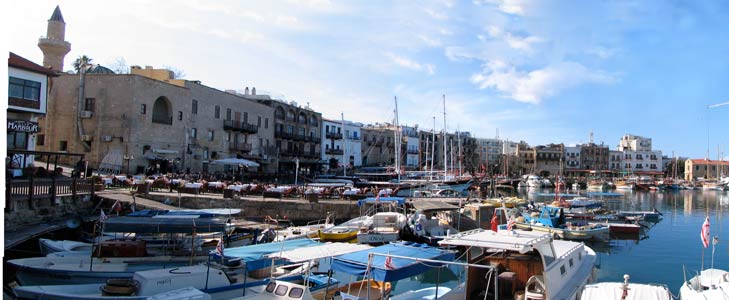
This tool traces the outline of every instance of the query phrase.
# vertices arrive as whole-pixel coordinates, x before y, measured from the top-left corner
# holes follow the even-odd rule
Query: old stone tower
[[[43,65],[56,71],[61,72],[63,71],[63,64],[65,55],[71,50],[71,44],[65,40],[65,23],[59,7],[57,5],[51,17],[48,21],[47,32],[46,36],[39,39],[38,45],[44,55]]]

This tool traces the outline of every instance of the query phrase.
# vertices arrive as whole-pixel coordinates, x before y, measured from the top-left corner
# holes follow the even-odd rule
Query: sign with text
[[[10,131],[23,132],[32,133],[36,133],[40,131],[40,127],[39,127],[38,123],[25,120],[13,120],[7,119],[7,130]]]

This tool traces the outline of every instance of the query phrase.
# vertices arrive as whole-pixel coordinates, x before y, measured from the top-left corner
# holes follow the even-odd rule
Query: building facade
[[[401,126],[402,140],[401,147],[404,154],[403,162],[406,170],[420,170],[420,161],[421,151],[419,135],[418,128],[409,126]]]
[[[611,150],[609,152],[609,166],[610,170],[614,173],[619,173],[623,171],[622,168],[623,164],[622,162],[623,154],[621,151]]]
[[[535,147],[536,166],[537,174],[544,177],[564,174],[563,170],[564,144],[548,144],[550,145],[538,146]]]
[[[601,144],[588,143],[580,146],[581,153],[580,157],[582,169],[593,171],[604,171],[609,170],[609,154],[610,152],[609,147]]]
[[[254,173],[273,173],[277,162],[269,156],[266,146],[273,144],[273,109],[235,94],[225,92],[203,85],[196,81],[174,80],[170,71],[157,69],[133,67],[130,74],[114,74],[109,71],[97,73],[64,74],[54,79],[51,94],[53,101],[49,107],[49,114],[40,123],[49,129],[43,149],[49,151],[63,151],[85,153],[90,167],[105,173],[193,172],[224,172],[229,170],[227,166],[214,164],[214,160],[233,157],[250,159],[261,164],[260,168],[241,170],[235,170]],[[154,78],[143,76],[156,73]]]
[[[362,165],[366,167],[393,167],[394,171],[395,161],[394,130],[392,130],[390,124],[377,124],[373,125],[369,124],[362,127],[363,144],[362,147]]]
[[[498,166],[501,162],[501,158],[503,153],[504,143],[501,139],[497,139],[478,138],[476,141],[476,147],[479,159],[480,168],[484,171],[489,173],[496,174],[500,172],[493,169],[498,168]]]
[[[720,179],[729,176],[729,161],[710,160],[702,159],[688,159],[685,161],[684,172],[684,179],[692,181],[702,179]]]
[[[577,170],[581,169],[581,147],[579,145],[571,147],[565,147],[565,151],[564,166],[565,170]]]
[[[346,164],[347,169],[356,168],[362,166],[362,124],[349,121],[339,121],[326,119],[322,119],[322,123],[320,136],[323,138],[324,151],[322,153],[321,160],[326,163],[323,170],[332,170],[340,168]]]
[[[620,140],[617,150],[623,152],[621,172],[649,175],[663,175],[663,164],[661,151],[652,151],[652,139],[626,133]]]
[[[48,94],[50,78],[58,76],[53,70],[41,66],[10,51],[8,61],[8,79],[7,138],[7,150],[25,150],[32,151],[36,150],[36,145],[43,146],[47,134],[45,128],[39,125],[38,119],[46,115],[49,99]],[[21,169],[32,164],[34,159],[32,155],[27,157],[18,155],[11,158],[7,165],[7,169]]]

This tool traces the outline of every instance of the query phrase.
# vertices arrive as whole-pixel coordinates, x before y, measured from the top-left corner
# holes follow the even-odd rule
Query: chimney
[[[244,94],[245,95],[249,95],[249,87],[245,87]]]
[[[254,86],[251,91],[252,96],[253,95],[256,95],[256,89]]]

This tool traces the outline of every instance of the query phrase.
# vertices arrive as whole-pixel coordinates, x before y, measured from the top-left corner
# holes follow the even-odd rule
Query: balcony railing
[[[320,143],[321,142],[321,138],[318,136],[308,136],[307,139],[308,141],[316,143]]]
[[[240,123],[240,128],[239,128],[241,132],[246,133],[254,134],[258,132],[258,126],[256,125],[251,124],[243,122]]]
[[[258,126],[251,124],[250,124],[236,120],[224,120],[224,130],[227,130],[238,131],[238,132],[254,134],[258,132]]]
[[[275,133],[275,137],[278,138],[289,139],[293,138],[293,133],[286,132],[280,131],[276,131]]]
[[[419,154],[419,151],[415,149],[408,149],[407,152],[407,154]]]
[[[342,155],[344,154],[343,149],[327,149],[325,150],[326,152],[324,153],[331,155]]]
[[[153,116],[152,121],[154,123],[170,125],[172,125],[172,116],[166,117],[168,116]]]
[[[248,152],[252,151],[252,145],[248,144],[240,143],[239,144],[231,143],[229,146],[229,150],[236,151]]]
[[[299,141],[305,141],[307,140],[307,136],[302,134],[295,134],[293,137],[294,140]]]
[[[317,152],[313,152],[309,151],[304,153],[304,156],[308,158],[319,158],[320,156],[321,155]]]
[[[327,132],[326,134],[326,138],[329,139],[333,139],[335,140],[342,139],[342,137],[343,137],[341,133],[331,132]]]

